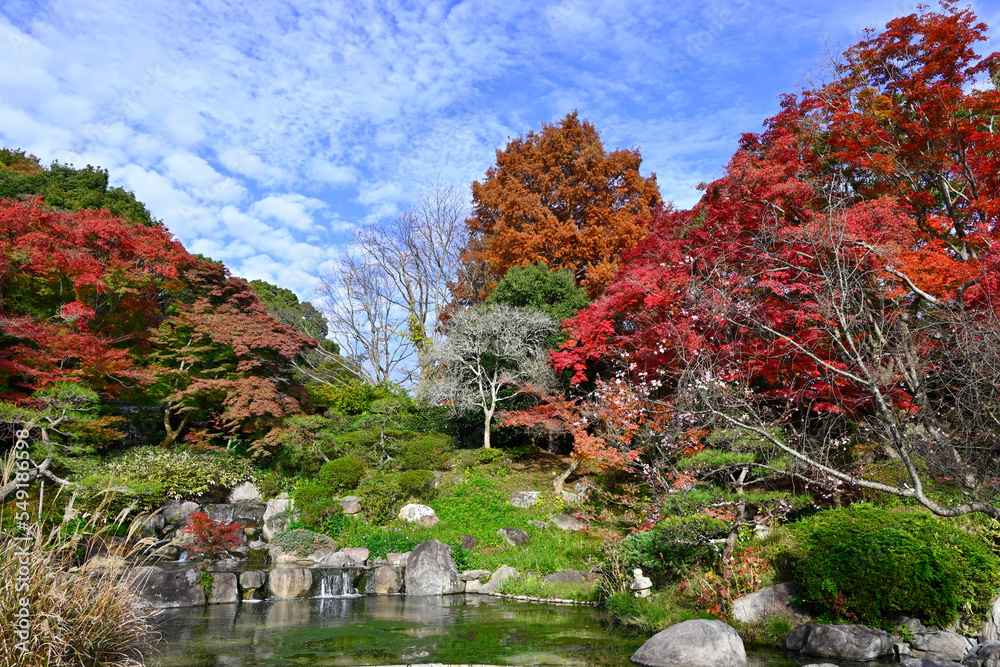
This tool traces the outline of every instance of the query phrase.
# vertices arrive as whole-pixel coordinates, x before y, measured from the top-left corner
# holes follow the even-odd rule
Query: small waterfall
[[[325,568],[319,570],[319,583],[317,597],[324,598],[359,595],[355,582],[359,572],[357,568]]]

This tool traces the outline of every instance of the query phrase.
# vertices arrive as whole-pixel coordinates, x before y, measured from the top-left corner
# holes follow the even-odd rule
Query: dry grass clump
[[[152,649],[156,634],[147,612],[141,611],[137,594],[129,588],[126,561],[118,558],[106,559],[107,567],[77,566],[84,544],[103,531],[95,527],[99,521],[93,519],[85,526],[71,532],[65,522],[47,531],[35,525],[27,534],[4,535],[0,543],[0,664],[14,666],[131,666],[143,664],[143,654]],[[3,469],[3,483],[8,480],[10,465]],[[8,502],[7,513],[16,506]],[[128,538],[126,544],[141,544]]]

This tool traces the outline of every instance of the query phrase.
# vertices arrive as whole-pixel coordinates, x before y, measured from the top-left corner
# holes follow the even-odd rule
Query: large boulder
[[[437,540],[430,540],[415,547],[407,560],[405,576],[405,590],[407,595],[446,595],[464,592],[465,588],[451,554],[451,547]]]
[[[220,604],[236,602],[240,600],[239,589],[236,574],[229,572],[211,572],[211,590],[207,604]]]
[[[154,566],[135,567],[131,572],[130,585],[138,593],[143,604],[154,609],[195,606],[200,606],[206,603],[205,591],[202,585],[202,571],[197,567],[165,568]]]
[[[403,580],[399,568],[388,566],[380,566],[375,570],[373,575],[369,579],[368,590],[365,592],[377,595],[383,595],[400,593],[403,589]]]
[[[954,632],[942,631],[927,631],[914,633],[911,647],[914,657],[960,661],[967,655],[969,644],[965,636]]]
[[[285,494],[267,501],[262,519],[262,532],[264,540],[271,541],[273,537],[287,530],[289,525],[294,517],[294,501]]]
[[[964,666],[960,663],[949,660],[941,659],[906,657],[901,660],[902,667],[962,667]]]
[[[262,499],[261,493],[258,489],[252,482],[246,481],[233,488],[228,497],[228,503],[260,503]]]
[[[980,632],[981,640],[984,642],[992,640],[1000,640],[1000,594],[991,601],[991,607],[986,620]]]
[[[988,640],[977,645],[970,649],[966,657],[962,660],[962,664],[968,667],[1000,667],[1000,641],[996,640]]]
[[[735,620],[752,623],[775,617],[782,617],[799,624],[808,622],[812,619],[792,602],[797,591],[794,582],[787,582],[765,588],[746,596],[741,597],[734,601],[732,609],[732,616]]]
[[[633,663],[649,667],[746,667],[747,661],[744,645],[736,630],[722,621],[697,619],[675,624],[653,636],[630,657]]]
[[[313,574],[310,569],[302,568],[283,568],[271,570],[269,574],[268,581],[271,597],[278,598],[294,598],[309,597],[313,584]]]
[[[786,648],[810,655],[860,661],[868,661],[881,657],[894,655],[894,642],[891,634],[862,625],[820,625],[806,624],[797,626],[786,639]]]
[[[487,582],[478,588],[475,592],[482,594],[492,595],[498,592],[501,584],[508,579],[512,577],[516,577],[520,576],[519,572],[515,569],[507,565],[503,565],[492,574]]]
[[[367,548],[359,547],[346,547],[341,549],[339,553],[344,553],[353,559],[357,565],[364,566],[367,562],[371,553]]]
[[[401,508],[398,514],[399,518],[412,523],[415,523],[426,517],[432,517],[437,518],[434,510],[425,505],[411,503],[406,505]]]
[[[558,528],[565,531],[581,531],[589,528],[589,521],[567,514],[553,515],[549,517],[549,521]]]

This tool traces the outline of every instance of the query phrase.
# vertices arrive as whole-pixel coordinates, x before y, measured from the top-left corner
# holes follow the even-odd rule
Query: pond
[[[152,667],[185,667],[345,665],[394,665],[427,663],[509,665],[630,666],[629,657],[646,639],[626,636],[607,625],[606,616],[592,608],[543,605],[474,595],[448,596],[358,596],[267,601],[164,611],[159,620],[162,637],[158,653],[146,663]],[[751,652],[751,667],[787,667],[819,662],[816,658],[786,658],[782,652]],[[893,663],[854,663],[882,667]],[[837,661],[843,667],[852,663]]]

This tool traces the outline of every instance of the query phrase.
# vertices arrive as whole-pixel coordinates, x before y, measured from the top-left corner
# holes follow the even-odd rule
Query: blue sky
[[[822,58],[855,42],[861,30],[913,11],[916,3],[845,0],[836,2],[729,0],[694,2],[487,0],[479,2],[276,2],[79,0],[50,2],[4,0],[0,13],[0,145],[27,150],[42,159],[109,168],[114,184],[133,190],[189,249],[225,261],[238,276],[267,279],[309,298],[317,274],[335,267],[350,227],[405,208],[432,179],[465,188],[484,173],[508,138],[556,121],[574,108],[597,126],[607,147],[640,148],[646,172],[656,172],[663,197],[685,207],[697,201],[696,185],[719,174],[742,132],[755,131],[777,108],[777,98],[822,75]],[[982,21],[1000,26],[1000,2],[972,2]],[[1000,49],[995,37],[979,53]]]

